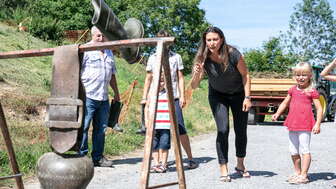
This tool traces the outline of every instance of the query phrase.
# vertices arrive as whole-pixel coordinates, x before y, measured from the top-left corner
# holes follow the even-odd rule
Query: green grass
[[[35,166],[39,157],[43,154],[51,150],[48,143],[48,130],[44,125],[45,103],[50,94],[51,78],[51,65],[52,57],[39,57],[37,58],[0,59],[0,101],[3,107],[11,136],[20,170],[25,175],[23,179],[35,175]],[[141,107],[139,103],[141,99],[145,75],[145,66],[141,64],[130,65],[121,59],[117,58],[117,79],[120,92],[122,94],[126,92],[133,81],[137,80],[138,84],[135,86],[125,119],[120,123],[125,133],[117,133],[113,132],[109,129],[106,135],[105,152],[107,156],[119,155],[137,149],[142,148],[144,140],[143,136],[135,134],[136,130],[140,127],[141,113]],[[212,117],[207,98],[207,82],[203,81],[200,88],[194,91],[192,102],[183,110],[185,122],[189,135],[193,136],[202,133],[208,132],[215,129],[215,124]],[[25,33],[19,32],[14,28],[0,23],[0,52],[28,49],[37,49],[55,47],[53,43],[44,42]],[[0,134],[0,177],[12,174],[2,134]],[[0,187],[4,186],[13,185],[14,181],[13,180],[0,181]],[[191,77],[186,76],[186,85]]]

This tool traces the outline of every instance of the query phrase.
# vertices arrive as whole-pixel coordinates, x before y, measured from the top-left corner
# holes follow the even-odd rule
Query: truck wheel
[[[327,95],[324,89],[320,88],[319,87],[318,91],[320,95],[319,100],[321,104],[322,110],[322,121],[324,121],[326,117],[327,113],[327,109],[328,101]],[[314,115],[316,118],[316,112],[314,109]]]
[[[335,120],[336,106],[336,100],[334,100],[330,106],[329,112],[327,116],[327,120],[333,122]]]
[[[259,124],[260,123],[264,122],[265,118],[265,115],[256,115],[256,120]],[[268,112],[268,108],[266,107],[260,107],[259,112],[263,113],[267,113]]]
[[[260,123],[264,122],[265,118],[265,115],[258,115],[257,118],[257,122]]]
[[[248,124],[251,125],[256,125],[257,121],[257,117],[256,110],[255,108],[251,108],[248,113]]]

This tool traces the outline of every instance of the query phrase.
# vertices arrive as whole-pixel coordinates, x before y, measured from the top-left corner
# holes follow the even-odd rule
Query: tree
[[[92,11],[90,2],[86,0],[84,1],[79,0],[67,1],[38,0],[29,0],[30,2],[28,10],[31,14],[31,23],[29,28],[31,33],[35,36],[41,38],[45,40],[52,40],[61,41],[63,34],[64,30],[71,30],[88,29],[91,23]]]
[[[274,37],[267,41],[263,43],[262,49],[253,49],[244,53],[244,57],[246,64],[247,64],[250,71],[254,71],[263,72],[267,71],[282,72],[286,72],[290,69],[288,68],[293,65],[297,58],[294,55],[290,54],[285,54],[281,45],[281,41],[279,37]]]
[[[144,25],[145,33],[145,37],[154,37],[159,30],[164,29],[168,30],[176,39],[175,45],[173,47],[176,52],[180,53],[183,59],[185,67],[185,71],[188,73],[191,71],[192,61],[197,50],[197,46],[201,36],[201,34],[209,25],[205,19],[205,12],[198,7],[201,0],[123,0],[106,0],[106,3],[109,4],[112,9],[122,23],[124,23],[129,17],[134,17],[140,20]]]
[[[17,8],[21,8],[25,7],[28,3],[27,0],[1,0],[0,3],[0,19],[10,19],[12,17],[13,13]]]
[[[330,8],[330,6],[327,0],[303,0],[303,2],[297,4],[294,8],[294,12],[291,16],[289,27],[289,31],[282,36],[284,41],[287,45],[287,49],[291,52],[295,53],[301,57],[301,61],[308,61],[312,63],[318,64],[327,62],[331,61],[335,54],[336,48],[336,23],[332,15],[333,12]]]
[[[193,57],[196,53],[201,34],[209,25],[205,19],[205,11],[199,8],[200,0],[111,0],[105,0],[106,2],[117,16],[121,23],[125,23],[127,19],[133,17],[138,19],[143,23],[145,31],[145,37],[154,37],[157,32],[162,29],[168,30],[177,39],[172,49],[181,54],[185,67],[185,72],[189,73],[191,70]],[[47,40],[62,41],[63,30],[73,30],[86,29],[91,27],[91,20],[93,13],[93,9],[90,0],[77,0],[65,1],[43,0],[14,0],[17,1],[27,2],[26,14],[19,12],[21,14],[30,16],[29,32],[35,36]],[[148,53],[154,50],[146,48],[146,52]]]

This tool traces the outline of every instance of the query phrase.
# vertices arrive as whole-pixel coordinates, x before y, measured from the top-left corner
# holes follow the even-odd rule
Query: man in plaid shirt
[[[120,99],[118,88],[115,75],[116,70],[114,57],[112,51],[108,49],[103,50],[89,51],[84,53],[81,70],[81,80],[84,87],[86,96],[85,109],[85,114],[82,139],[79,153],[85,156],[88,152],[88,131],[90,126],[91,120],[93,120],[92,145],[92,152],[91,154],[93,162],[95,166],[108,167],[112,167],[112,161],[107,159],[103,156],[105,137],[105,131],[107,127],[109,112],[108,85],[110,85],[114,92],[114,101],[119,101]],[[95,25],[91,30],[92,40],[88,43],[97,43],[104,42],[104,36]]]

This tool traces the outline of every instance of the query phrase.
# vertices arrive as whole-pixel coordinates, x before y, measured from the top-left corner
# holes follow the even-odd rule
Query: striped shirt
[[[85,89],[86,93],[86,97],[90,98],[95,100],[104,101],[108,100],[108,88],[112,75],[116,73],[115,60],[112,51],[108,49],[105,49],[103,54],[102,51],[89,51],[85,52],[82,63],[81,74],[81,79]]]
[[[164,90],[164,92],[160,92],[159,94],[157,107],[155,125],[155,129],[170,129],[170,120],[168,102],[167,94]]]

